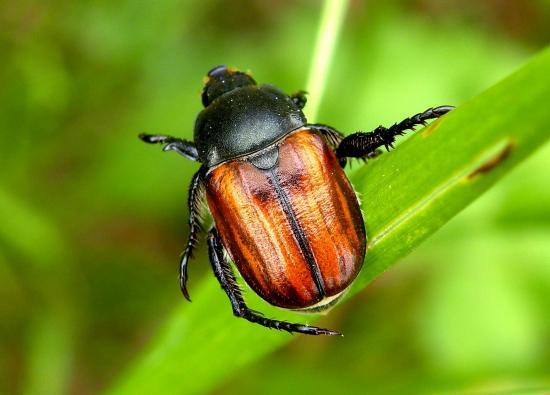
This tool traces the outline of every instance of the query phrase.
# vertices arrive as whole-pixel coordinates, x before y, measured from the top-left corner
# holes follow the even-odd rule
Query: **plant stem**
[[[321,20],[319,26],[312,63],[310,64],[309,75],[306,89],[308,93],[308,104],[305,111],[309,121],[314,122],[316,118],[327,82],[329,69],[331,64],[336,44],[348,6],[350,0],[326,0],[322,12]]]

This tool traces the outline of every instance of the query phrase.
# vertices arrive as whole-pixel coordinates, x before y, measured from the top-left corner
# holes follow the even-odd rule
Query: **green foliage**
[[[465,207],[519,162],[542,145],[550,135],[548,131],[548,111],[540,103],[550,100],[550,81],[547,71],[550,67],[550,50],[546,50],[516,73],[416,134],[391,155],[384,155],[353,175],[353,180],[362,197],[362,207],[370,239],[365,266],[353,287],[352,294],[358,291]],[[119,394],[131,394],[139,391],[150,392],[161,389],[162,392],[183,393],[205,392],[244,364],[256,360],[292,337],[283,333],[273,333],[262,328],[234,318],[220,299],[221,294],[214,278],[207,278],[193,304],[176,310],[145,356],[112,393]],[[281,316],[289,320],[305,320],[297,314],[277,314],[275,309],[263,309],[267,314]],[[193,372],[193,380],[178,380],[182,372]],[[527,95],[521,94],[526,85],[537,86]]]
[[[227,393],[437,393],[519,391],[548,388],[550,319],[550,185],[545,178],[550,167],[550,144],[513,171],[508,171],[548,136],[548,129],[535,130],[544,118],[548,78],[542,71],[547,53],[521,71],[478,97],[480,92],[499,81],[548,43],[550,16],[546,1],[461,3],[433,1],[349,2],[337,47],[320,46],[331,55],[323,60],[331,69],[318,86],[308,68],[321,72],[314,53],[314,39],[323,15],[336,16],[337,12],[324,11],[318,3],[247,0],[244,7],[217,0],[206,1],[157,0],[153,8],[148,2],[3,2],[0,6],[0,393],[208,392],[208,388]],[[135,137],[140,132],[170,133],[191,139],[194,118],[200,109],[201,76],[212,66],[223,63],[252,71],[258,80],[290,91],[309,89],[311,121],[329,123],[346,133],[387,125],[436,104],[461,104],[428,136],[423,129],[395,149],[363,167],[355,164],[349,173],[362,196],[371,249],[363,272],[349,295],[357,293],[317,322],[345,333],[344,339],[292,336],[267,330],[232,317],[227,299],[211,277],[203,247],[199,250],[190,270],[191,305],[182,300],[176,278],[177,257],[186,237],[185,190],[196,165],[142,144]],[[245,296],[252,306],[272,317],[313,322],[317,319],[271,309],[249,291]],[[468,180],[463,177],[496,155],[513,139],[513,149],[495,169]],[[476,196],[480,197],[409,255],[409,251]],[[326,3],[325,11],[347,5],[336,0]],[[401,262],[371,284],[371,280],[402,257]],[[510,173],[485,194],[479,195],[501,175]]]
[[[361,287],[381,272],[403,254],[410,251],[422,240],[441,226],[483,192],[507,171],[542,145],[550,136],[547,111],[541,104],[550,98],[550,83],[545,82],[545,76],[550,64],[550,50],[547,49],[519,71],[477,97],[463,104],[457,109],[413,136],[407,144],[403,144],[395,153],[381,158],[355,175],[353,179],[364,197],[363,210],[371,239],[369,243],[371,249],[365,268],[355,286]],[[522,91],[526,85],[533,85],[529,95],[524,95]]]

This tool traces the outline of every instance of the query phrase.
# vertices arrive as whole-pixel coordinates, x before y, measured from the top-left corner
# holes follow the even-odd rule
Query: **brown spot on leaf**
[[[477,176],[490,172],[492,170],[502,162],[510,155],[513,150],[514,146],[510,141],[505,147],[494,156],[477,168],[466,177],[467,180],[471,180]]]

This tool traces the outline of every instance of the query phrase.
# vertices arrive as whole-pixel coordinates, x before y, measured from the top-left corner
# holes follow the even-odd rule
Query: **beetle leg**
[[[190,301],[190,299],[186,284],[188,279],[187,270],[188,261],[192,256],[192,252],[198,241],[198,235],[202,228],[202,223],[201,210],[204,203],[204,195],[203,178],[205,171],[205,167],[201,167],[197,173],[193,177],[189,189],[188,198],[189,220],[189,236],[186,247],[181,256],[179,277],[181,290],[185,298]]]
[[[290,96],[292,98],[291,99],[298,108],[303,109],[305,106],[307,102],[307,95],[306,97],[307,92],[306,92],[302,90],[296,92]]]
[[[143,141],[147,143],[154,144],[165,144],[163,150],[168,151],[172,150],[185,157],[188,159],[195,161],[199,161],[198,152],[196,147],[194,143],[183,139],[165,135],[153,135],[142,133],[137,136]]]
[[[305,126],[323,137],[330,146],[334,149],[336,149],[344,138],[344,135],[340,132],[334,129],[327,125],[321,124],[309,124]]]
[[[290,333],[294,332],[312,335],[340,335],[340,333],[327,329],[275,320],[263,317],[261,314],[252,310],[246,305],[232,269],[224,254],[224,249],[216,229],[214,227],[210,232],[208,238],[208,247],[210,260],[213,268],[214,273],[222,288],[230,299],[234,315],[266,327],[286,331]]]
[[[375,152],[379,148],[383,146],[388,150],[393,147],[396,136],[403,135],[408,130],[414,130],[414,126],[425,125],[427,120],[438,118],[455,108],[451,106],[441,106],[439,107],[431,108],[423,112],[406,119],[387,128],[380,126],[368,133],[360,132],[352,134],[344,138],[339,145],[336,151],[337,156],[341,164],[345,166],[346,158],[367,158]]]

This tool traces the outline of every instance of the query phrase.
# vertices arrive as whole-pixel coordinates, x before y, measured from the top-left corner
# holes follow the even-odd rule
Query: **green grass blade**
[[[352,178],[362,196],[370,248],[365,267],[354,286],[354,290],[359,290],[399,258],[413,249],[417,245],[480,195],[513,167],[543,144],[550,136],[550,114],[546,105],[550,100],[550,50],[547,49],[520,70],[508,78],[417,133],[390,155],[384,155],[359,171]]]
[[[340,31],[344,21],[347,8],[349,4],[349,0],[326,0],[324,5],[317,35],[316,43],[310,67],[306,91],[308,92],[308,104],[304,110],[308,119],[311,123],[315,123],[328,78],[328,74],[333,56]]]
[[[550,100],[550,50],[546,50],[513,75],[413,136],[396,150],[373,161],[352,175],[353,182],[361,194],[370,248],[363,271],[353,287],[352,293],[364,288],[370,281],[415,247],[546,141],[550,135],[550,115],[547,104]],[[148,350],[109,392],[115,394],[155,393],[184,394],[204,392],[213,388],[246,364],[256,360],[286,342],[299,337],[268,330],[232,317],[228,302],[213,277],[206,278],[199,291],[192,295],[194,302],[176,309]],[[263,304],[259,307],[268,316],[304,322],[315,318],[281,311]],[[255,308],[258,302],[250,291],[247,296]]]

